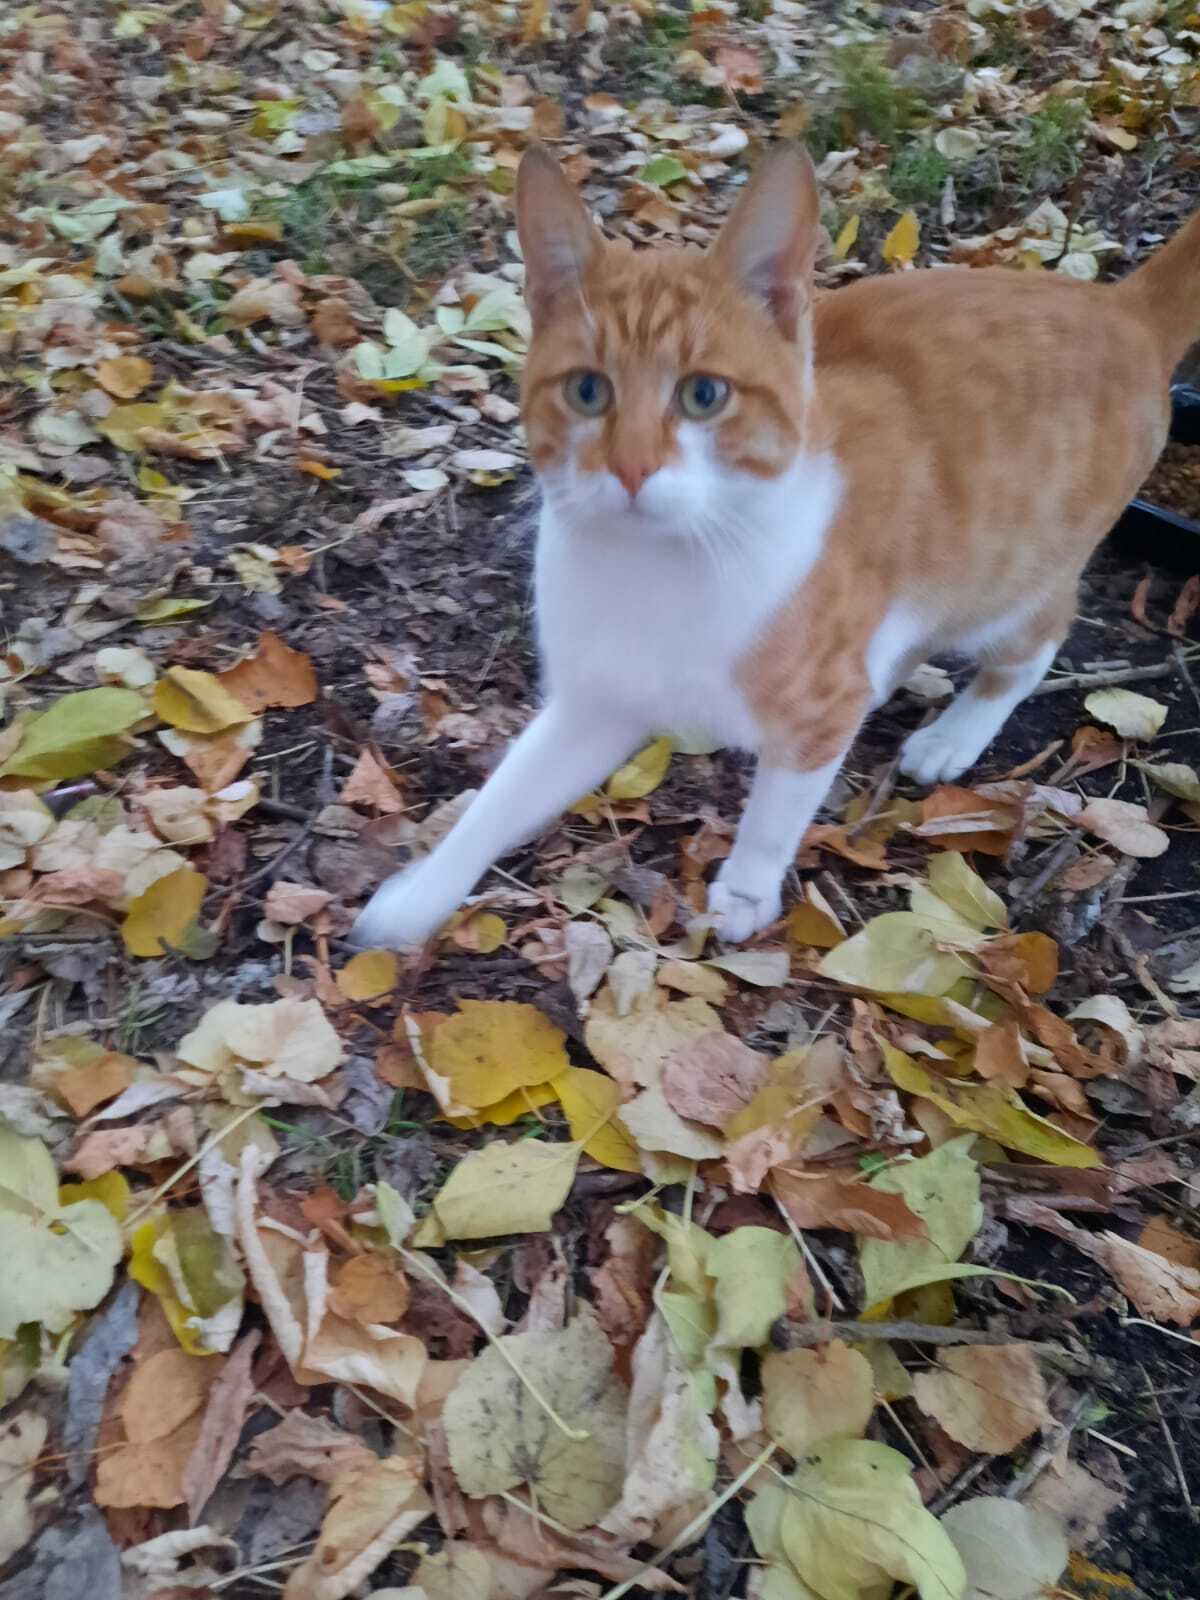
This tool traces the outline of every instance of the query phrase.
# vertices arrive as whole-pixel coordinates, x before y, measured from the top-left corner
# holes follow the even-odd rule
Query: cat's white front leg
[[[363,948],[398,948],[423,942],[452,915],[490,865],[514,847],[535,835],[567,807],[615,770],[629,755],[645,731],[632,720],[571,701],[556,700],[547,705],[518,738],[461,819],[427,859],[387,880],[373,896],[352,927],[350,939]]]
[[[740,942],[777,919],[781,912],[783,880],[794,859],[801,840],[838,771],[842,757],[808,772],[759,764],[732,849],[708,892],[708,909],[720,937],[727,942]]]

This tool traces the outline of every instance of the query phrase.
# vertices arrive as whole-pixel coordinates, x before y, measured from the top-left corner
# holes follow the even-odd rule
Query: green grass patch
[[[1081,100],[1053,99],[1031,115],[1015,154],[1015,165],[1023,180],[1039,187],[1062,183],[1074,175],[1080,164],[1084,127],[1088,113],[1086,104]]]
[[[935,204],[939,200],[951,168],[949,161],[930,145],[912,143],[900,151],[893,160],[888,177],[888,187],[897,199],[907,204]]]

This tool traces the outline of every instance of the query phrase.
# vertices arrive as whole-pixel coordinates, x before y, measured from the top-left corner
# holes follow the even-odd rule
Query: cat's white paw
[[[377,890],[354,923],[349,935],[350,942],[364,949],[387,949],[396,950],[420,946],[446,921],[457,907],[447,904],[445,896],[432,891],[420,870],[413,869],[391,877]]]
[[[923,786],[954,780],[976,762],[982,752],[977,736],[968,728],[941,727],[936,721],[911,733],[901,749],[900,771]]]
[[[746,883],[739,886],[737,882],[720,876],[709,887],[707,901],[708,913],[720,938],[727,943],[739,943],[777,920],[783,910],[779,884],[770,888]]]

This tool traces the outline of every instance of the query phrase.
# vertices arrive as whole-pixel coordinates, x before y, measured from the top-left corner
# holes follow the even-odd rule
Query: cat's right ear
[[[581,281],[603,246],[603,238],[562,169],[544,146],[535,143],[525,152],[518,170],[516,192],[517,229],[525,265],[525,295],[535,327],[547,322],[561,303],[581,300]]]

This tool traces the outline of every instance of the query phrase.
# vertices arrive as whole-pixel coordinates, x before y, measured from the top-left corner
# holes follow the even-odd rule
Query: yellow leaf
[[[457,1128],[467,1131],[486,1125],[506,1126],[559,1098],[556,1083],[546,1083],[517,1089],[499,1101],[464,1117],[446,1116],[445,1121]]]
[[[972,970],[959,955],[941,950],[937,938],[913,912],[892,912],[872,919],[863,929],[822,957],[818,972],[841,983],[873,991],[932,996],[944,995],[958,979]]]
[[[915,211],[907,210],[900,218],[886,236],[882,250],[883,259],[890,264],[905,266],[911,263],[916,254],[920,237],[919,224]]]
[[[847,257],[857,240],[860,227],[860,215],[856,213],[850,216],[839,232],[835,244],[835,254],[839,260],[843,260]]]
[[[96,369],[96,375],[100,383],[108,393],[120,399],[131,400],[143,391],[153,379],[153,368],[151,362],[142,357],[130,355],[101,360]]]
[[[642,798],[653,792],[662,782],[668,769],[673,747],[670,738],[662,737],[650,744],[612,775],[605,787],[606,794],[612,800],[632,800]]]
[[[617,1083],[605,1074],[587,1069],[571,1067],[553,1083],[568,1122],[573,1140],[582,1141],[584,1152],[604,1165],[618,1171],[641,1173],[642,1167],[637,1146],[621,1121],[618,1112],[622,1094]]]
[[[106,436],[118,449],[128,452],[137,452],[143,449],[142,430],[148,428],[161,429],[167,426],[170,414],[165,404],[157,403],[136,403],[114,407],[106,416],[95,423],[98,432]]]
[[[882,1047],[888,1072],[898,1087],[932,1101],[957,1125],[991,1137],[1006,1149],[1020,1151],[1041,1161],[1073,1168],[1094,1168],[1104,1166],[1100,1155],[1090,1146],[1070,1136],[1053,1123],[1029,1110],[1008,1086],[995,1081],[979,1084],[972,1081],[953,1080],[928,1071],[899,1049],[883,1043]]]
[[[787,932],[790,942],[795,945],[831,949],[845,942],[848,936],[832,907],[814,883],[806,882],[804,886],[805,899],[792,910],[787,919]]]
[[[330,481],[341,475],[341,469],[312,458],[300,457],[296,464],[299,471],[324,481]]]
[[[114,1170],[90,1180],[61,1184],[59,1191],[60,1205],[67,1206],[86,1200],[97,1200],[108,1210],[118,1223],[123,1223],[128,1215],[131,1195],[130,1186],[122,1173]]]
[[[503,945],[507,937],[507,928],[502,918],[494,912],[473,912],[454,928],[450,937],[459,948],[475,953],[491,954]]]
[[[129,954],[144,958],[158,957],[165,953],[164,946],[179,947],[186,931],[198,916],[207,888],[207,880],[204,875],[188,867],[181,867],[155,881],[131,903],[121,927],[122,936]]]
[[[19,744],[0,769],[0,776],[51,780],[83,776],[121,760],[129,751],[130,745],[122,735],[148,714],[145,700],[137,692],[117,687],[101,687],[65,696],[23,725]]]
[[[478,1239],[514,1233],[545,1232],[551,1228],[553,1217],[566,1200],[581,1153],[579,1145],[547,1145],[531,1138],[509,1145],[497,1141],[468,1155],[454,1169],[433,1202],[433,1211],[447,1239]]]
[[[355,956],[336,976],[337,987],[349,1001],[371,1001],[389,995],[396,986],[398,970],[395,954],[384,950],[369,950]]]
[[[431,1070],[448,1081],[453,1102],[471,1108],[489,1107],[519,1089],[540,1085],[560,1076],[570,1066],[565,1049],[565,1035],[536,1007],[518,1002],[463,1000],[457,1013],[435,1026],[425,1047]]]
[[[215,733],[252,720],[253,712],[226,689],[212,673],[175,666],[168,669],[155,688],[154,709],[161,719],[177,728],[196,733]]]
[[[211,600],[189,597],[165,597],[144,602],[138,606],[136,613],[137,620],[148,626],[168,625],[180,617],[207,608],[213,604]]]

